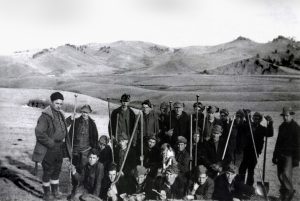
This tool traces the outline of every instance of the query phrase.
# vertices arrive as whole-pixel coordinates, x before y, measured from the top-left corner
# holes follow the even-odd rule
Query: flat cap
[[[208,106],[207,108],[207,112],[210,113],[214,113],[218,111],[218,108],[215,106]]]
[[[118,135],[118,140],[128,140],[128,137],[126,133],[124,132],[122,132],[122,133]]]
[[[280,115],[282,116],[287,115],[294,115],[295,113],[291,107],[283,107],[282,112]]]
[[[154,134],[150,134],[147,138],[147,140],[153,139],[153,140],[157,141],[158,140],[155,134],[153,133]]]
[[[160,107],[161,109],[166,108],[168,108],[168,104],[166,102],[162,102],[160,105]]]
[[[187,143],[187,139],[183,136],[178,136],[177,139],[176,143],[177,141],[177,145],[178,143],[182,143],[186,144]]]
[[[135,178],[136,177],[147,174],[148,172],[146,168],[142,166],[138,165],[137,167],[132,170],[132,174]]]
[[[124,102],[130,102],[130,100],[131,96],[128,94],[124,93],[121,97],[121,100],[119,101]]]
[[[148,105],[151,109],[152,107],[152,105],[149,99],[145,100],[144,100],[141,105]]]
[[[59,92],[55,92],[50,95],[50,99],[52,102],[59,99],[61,100],[65,100],[64,99],[63,95]]]
[[[225,108],[220,110],[220,115],[222,113],[226,115],[227,117],[229,115],[229,111]]]
[[[253,115],[253,117],[257,117],[261,119],[263,118],[263,115],[261,113],[257,112],[256,111]]]
[[[223,131],[223,129],[221,125],[215,124],[217,125],[214,125],[212,129],[212,133],[222,133]]]
[[[107,145],[108,141],[108,137],[106,135],[102,135],[101,137],[100,135],[99,142],[99,143]]]
[[[183,108],[184,107],[184,103],[180,102],[175,102],[173,105],[174,108]]]
[[[91,105],[85,104],[87,105],[83,105],[81,108],[81,112],[91,113],[92,111],[91,107],[89,106]]]
[[[168,166],[166,170],[166,173],[177,174],[179,174],[179,169],[177,165],[173,164],[173,165]]]
[[[236,116],[238,116],[242,118],[244,118],[245,114],[244,114],[243,110],[239,109],[236,113]]]
[[[201,165],[197,166],[196,172],[198,174],[196,175],[207,174],[207,169],[204,165]]]
[[[193,105],[194,108],[197,107],[198,104],[198,108],[202,109],[203,107],[202,103],[200,102],[197,103],[196,101]]]
[[[230,172],[236,174],[238,173],[238,169],[237,166],[233,165],[235,164],[230,163],[225,169],[226,172]]]

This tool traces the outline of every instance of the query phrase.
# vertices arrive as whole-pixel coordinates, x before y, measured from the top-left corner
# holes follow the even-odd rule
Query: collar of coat
[[[49,116],[53,119],[54,119],[54,117],[51,106],[49,106],[47,107],[41,112]],[[64,117],[65,117],[64,113],[61,111],[57,111]]]

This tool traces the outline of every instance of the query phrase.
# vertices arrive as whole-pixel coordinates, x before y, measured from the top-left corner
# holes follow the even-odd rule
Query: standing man
[[[92,111],[91,107],[88,105],[83,105],[81,108],[81,115],[80,117],[75,119],[74,135],[73,146],[73,164],[75,167],[77,172],[80,174],[84,166],[87,164],[89,151],[93,148],[97,148],[98,137],[98,133],[96,125],[94,121],[89,115]],[[69,131],[69,136],[72,141],[72,139],[73,125],[72,125]]]
[[[120,102],[121,102],[121,106],[116,109],[112,111],[111,117],[112,131],[112,135],[118,142],[120,134],[122,133],[127,135],[127,138],[130,138],[133,131],[134,126],[136,118],[134,111],[129,107],[130,99],[130,95],[128,94],[122,94]],[[133,141],[133,146],[135,147],[136,145],[136,141],[137,137],[135,134]],[[116,132],[117,129],[117,134]]]
[[[162,102],[160,105],[159,123],[159,135],[160,143],[158,144],[162,145],[164,143],[168,142],[168,136],[165,135],[165,132],[169,130],[169,112],[168,108],[169,108],[167,103],[166,102]]]
[[[143,121],[143,130],[144,138],[147,139],[147,137],[148,137],[154,134],[156,136],[159,131],[159,123],[157,114],[153,111],[151,102],[149,101],[151,100],[146,100],[142,102]]]
[[[278,178],[280,182],[281,186],[280,191],[281,196],[281,200],[290,201],[294,197],[295,191],[292,183],[292,179],[293,167],[299,166],[300,154],[300,128],[296,121],[291,116],[295,114],[291,107],[284,107],[281,115],[283,118],[283,123],[279,126],[278,137],[276,143],[272,161],[275,164],[277,164],[277,170]]]
[[[220,119],[219,121],[215,116],[215,114],[218,110],[218,108],[214,106],[208,106],[207,109],[207,116],[205,120],[205,127],[203,132],[204,138],[205,141],[209,141],[211,139],[212,131],[213,127],[216,125],[221,125]]]
[[[54,92],[50,97],[51,103],[42,113],[38,120],[35,130],[36,139],[36,143],[33,154],[32,160],[36,162],[42,162],[43,173],[42,180],[42,184],[44,192],[44,200],[51,200],[54,196],[57,200],[61,197],[58,189],[59,183],[59,177],[61,170],[64,155],[62,154],[67,152],[69,158],[71,154],[71,142],[69,137],[67,134],[67,126],[71,124],[71,117],[66,120],[61,110],[64,99],[63,95],[59,92]],[[53,191],[51,196],[50,188]]]
[[[171,129],[166,132],[165,134],[168,136],[169,140],[171,146],[175,148],[178,135],[179,136],[184,136],[189,142],[190,136],[189,138],[190,130],[190,118],[186,112],[184,110],[184,103],[180,102],[175,102],[173,106],[174,108],[174,110],[170,112],[171,116]]]

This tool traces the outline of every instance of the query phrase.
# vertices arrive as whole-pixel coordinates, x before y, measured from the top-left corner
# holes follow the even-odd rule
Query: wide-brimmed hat
[[[91,113],[92,111],[91,107],[89,106],[91,105],[85,104],[87,105],[83,105],[81,108],[81,112]]]
[[[280,115],[282,116],[287,115],[294,115],[295,113],[292,109],[291,107],[283,107],[282,112]]]

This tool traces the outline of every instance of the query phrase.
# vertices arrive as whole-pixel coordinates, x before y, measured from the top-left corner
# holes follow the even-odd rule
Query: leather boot
[[[43,196],[43,200],[48,201],[53,201],[53,196],[51,194],[50,190],[50,186],[43,186],[44,195]]]
[[[63,198],[62,193],[59,192],[59,187],[58,189],[59,185],[57,184],[51,184],[51,188],[53,197],[58,200],[62,199]]]
[[[74,201],[75,199],[76,191],[77,187],[75,186],[73,186],[71,193],[67,198],[68,201]]]

